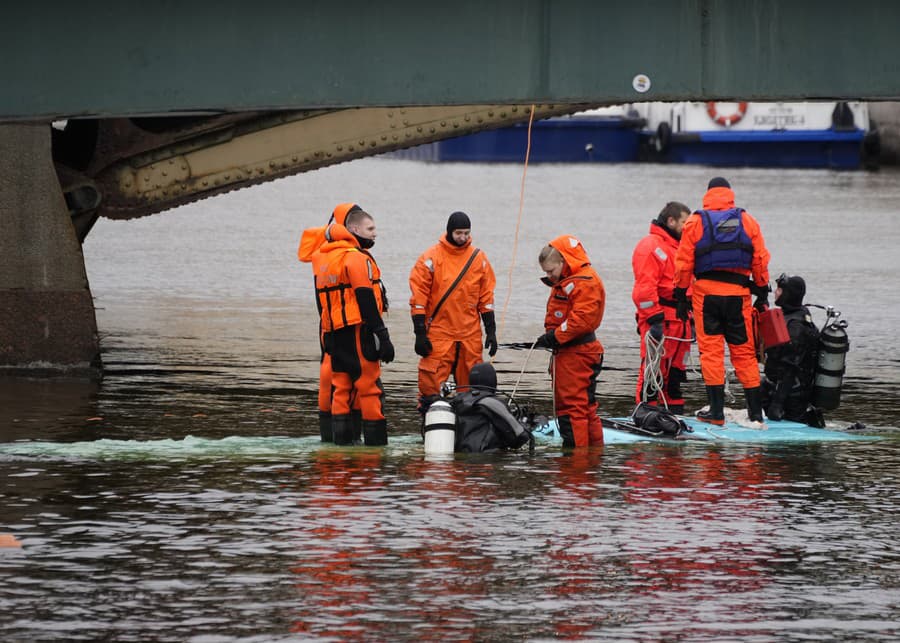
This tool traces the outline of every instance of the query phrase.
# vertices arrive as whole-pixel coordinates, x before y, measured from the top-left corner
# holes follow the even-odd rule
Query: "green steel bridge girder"
[[[141,2],[17,2],[5,8],[2,33],[0,121],[352,107],[554,103],[609,104],[644,100],[731,99],[893,99],[900,96],[900,3],[888,0],[632,0],[626,3],[591,0],[461,0],[455,3],[289,0],[216,0]],[[632,81],[641,73],[651,80],[647,92],[637,92]]]

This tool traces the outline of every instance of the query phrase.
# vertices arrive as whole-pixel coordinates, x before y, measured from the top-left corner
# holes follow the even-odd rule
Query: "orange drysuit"
[[[350,202],[336,205],[328,225],[305,229],[302,233],[297,253],[299,261],[310,264],[314,255],[326,241],[326,231],[331,222],[335,222],[343,226],[347,216],[351,211],[361,209],[358,205]],[[320,323],[319,335],[320,345],[320,365],[318,399],[318,406],[320,417],[320,427],[330,423],[333,390],[332,383],[331,359],[329,354],[324,351],[323,330]],[[316,297],[317,307],[320,303],[319,296]],[[324,428],[321,436],[326,439]],[[354,410],[358,412],[358,402]],[[322,312],[319,308],[320,317]]]
[[[706,227],[703,216],[698,212],[693,213],[685,223],[675,260],[675,287],[687,288],[693,284],[692,305],[696,322],[696,332],[702,373],[706,386],[719,386],[725,383],[724,343],[728,344],[732,364],[739,380],[745,389],[759,388],[760,380],[754,338],[751,296],[749,286],[751,281],[760,287],[766,287],[769,281],[768,264],[770,257],[757,221],[745,210],[741,215],[743,229],[752,244],[752,255],[749,268],[720,268],[713,265],[713,270],[695,274],[697,262],[696,247],[703,237]],[[715,187],[708,190],[703,199],[703,211],[723,211],[735,208],[733,190],[725,187]]]
[[[636,402],[643,401],[644,371],[647,350],[645,338],[652,325],[662,323],[664,335],[663,352],[660,367],[663,383],[662,395],[667,406],[682,413],[684,403],[680,384],[686,380],[685,367],[685,358],[689,352],[692,335],[690,323],[676,318],[676,304],[673,293],[674,287],[675,257],[680,242],[664,226],[653,220],[650,226],[649,234],[638,243],[633,253],[632,264],[635,281],[632,293],[632,298],[637,310],[636,317],[641,344],[641,367],[639,371],[636,395]],[[647,397],[651,401],[658,399],[655,391]]]
[[[384,312],[385,299],[379,269],[374,259],[342,224],[332,223],[325,233],[326,241],[312,258],[325,348],[331,357],[333,394],[332,401],[332,418],[349,414],[354,403],[354,392],[360,408],[363,422],[384,420],[383,407],[383,389],[380,378],[379,349],[375,335],[384,329],[379,316]],[[357,295],[359,288],[371,290],[377,309],[378,320],[366,320]]]
[[[492,267],[484,252],[474,247],[470,239],[462,246],[453,245],[443,234],[439,241],[420,256],[409,275],[411,315],[425,315],[427,334],[432,346],[432,353],[420,359],[418,367],[418,383],[420,399],[440,394],[440,385],[453,374],[457,389],[468,386],[470,369],[482,360],[481,314],[493,312],[493,299],[496,280]],[[477,251],[464,276],[444,300],[444,295],[456,280],[471,257]],[[436,312],[436,306],[442,301],[440,307]]]
[[[585,446],[603,443],[602,424],[597,414],[596,383],[603,361],[603,348],[595,333],[602,321],[605,305],[605,288],[580,241],[573,236],[562,235],[549,243],[563,255],[564,265],[560,280],[551,286],[544,324],[546,331],[554,335],[554,347],[550,370],[553,379],[555,411],[564,446]]]

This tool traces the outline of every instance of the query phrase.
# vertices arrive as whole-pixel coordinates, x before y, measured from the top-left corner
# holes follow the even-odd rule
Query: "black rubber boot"
[[[321,441],[325,443],[332,443],[334,440],[334,435],[332,421],[332,414],[329,412],[319,410],[319,424]]]
[[[715,386],[708,386],[706,387],[709,404],[709,411],[698,411],[695,416],[702,421],[712,424],[719,425],[724,425],[724,402],[725,396],[724,389],[724,385],[719,385]]]
[[[380,446],[387,445],[388,441],[386,422],[385,418],[380,420],[362,420],[362,429],[365,446]]]
[[[558,429],[563,442],[562,447],[575,447],[576,445],[570,416],[559,416],[557,419]]]
[[[333,437],[335,445],[351,445],[354,443],[353,438],[353,432],[351,414],[332,415]]]
[[[355,409],[351,411],[351,422],[353,433],[353,444],[359,444],[362,440],[362,419],[361,410]]]
[[[745,388],[744,391],[749,420],[759,422],[763,422],[762,400],[762,396],[760,387],[755,387],[753,388]]]

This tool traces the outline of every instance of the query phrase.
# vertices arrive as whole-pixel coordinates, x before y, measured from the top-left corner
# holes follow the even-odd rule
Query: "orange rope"
[[[513,271],[515,266],[519,235],[524,206],[524,195],[526,178],[530,155],[532,140],[532,128],[535,112],[535,107],[534,103],[531,107],[527,133],[527,143],[520,190],[520,200],[517,220],[515,230],[514,241],[510,266],[508,276],[508,285],[507,294],[501,314],[500,327],[501,335],[504,328],[506,314],[512,290]]]

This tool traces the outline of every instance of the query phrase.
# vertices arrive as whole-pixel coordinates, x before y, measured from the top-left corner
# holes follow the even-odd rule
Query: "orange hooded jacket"
[[[602,322],[605,306],[605,288],[601,279],[592,266],[584,247],[578,239],[569,235],[564,235],[552,240],[549,244],[561,253],[565,264],[560,281],[552,285],[545,318],[545,327],[547,331],[553,330],[558,343],[563,346],[568,343],[596,330]]]
[[[494,305],[493,299],[496,280],[492,267],[483,250],[476,256],[465,275],[442,305],[436,318],[432,318],[436,306],[450,286],[456,279],[475,249],[471,243],[471,238],[462,247],[451,244],[443,234],[439,241],[420,256],[412,269],[409,278],[411,315],[426,315],[426,322],[429,326],[429,336],[433,339],[449,338],[466,339],[475,335],[481,337],[481,313],[493,311]]]
[[[676,287],[688,288],[693,281],[695,260],[695,246],[703,235],[703,220],[701,215],[695,212],[687,220],[682,232],[682,238],[676,254],[674,282]],[[735,268],[721,269],[749,276],[757,286],[767,286],[769,279],[768,266],[770,255],[765,245],[759,224],[748,212],[744,211],[742,215],[743,229],[751,240],[753,247],[753,256],[750,270]],[[727,210],[735,207],[734,193],[730,188],[715,187],[708,190],[704,196],[702,204],[704,210]],[[734,289],[725,288],[730,291]]]
[[[638,243],[633,253],[632,264],[635,281],[632,293],[632,299],[636,307],[638,323],[646,323],[648,319],[660,314],[668,321],[675,320],[674,281],[674,259],[680,242],[667,232],[665,227],[653,222],[650,226],[649,234]]]
[[[380,314],[384,312],[384,296],[380,271],[373,257],[360,247],[356,237],[341,224],[333,223],[328,226],[324,234],[326,241],[312,257],[316,286],[316,293],[321,313],[321,325],[324,333],[359,324],[363,321],[355,293],[356,287],[372,288]]]

